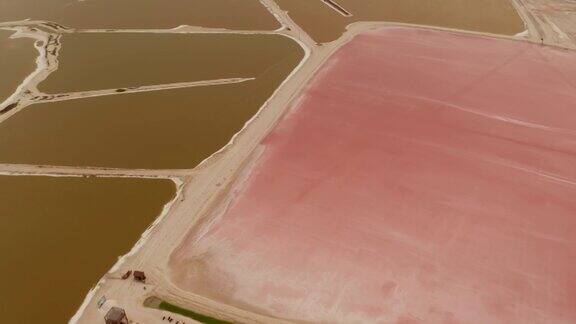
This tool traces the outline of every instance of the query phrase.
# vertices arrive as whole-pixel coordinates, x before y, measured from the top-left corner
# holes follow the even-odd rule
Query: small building
[[[124,309],[117,307],[112,307],[107,313],[105,316],[105,323],[108,324],[128,324],[128,319],[124,310]]]
[[[142,271],[134,271],[134,278],[136,281],[145,282],[146,278],[145,273]]]
[[[128,279],[132,273],[132,272],[133,271],[129,270],[120,278],[123,280]]]
[[[97,305],[99,309],[102,308],[102,307],[106,302],[107,301],[106,296],[103,295],[99,300],[98,299]]]

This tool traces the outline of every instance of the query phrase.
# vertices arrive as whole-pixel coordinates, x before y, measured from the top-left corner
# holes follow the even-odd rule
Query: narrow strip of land
[[[189,176],[194,173],[190,170],[149,170],[109,168],[85,167],[60,166],[44,165],[14,164],[0,163],[0,174],[5,175],[34,175],[41,176],[45,175],[50,176],[90,176],[113,177],[148,178],[168,178]]]
[[[353,15],[335,1],[333,0],[320,0],[329,7],[337,12],[343,16],[348,17],[352,16]]]
[[[67,100],[114,95],[144,92],[164,90],[184,88],[209,86],[213,86],[240,83],[255,80],[255,78],[228,78],[224,79],[205,80],[199,81],[183,82],[155,85],[122,88],[98,90],[63,93],[55,95],[45,95],[32,98],[33,101],[50,102],[54,102]]]

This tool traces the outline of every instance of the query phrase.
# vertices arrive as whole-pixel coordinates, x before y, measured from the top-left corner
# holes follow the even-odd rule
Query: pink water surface
[[[233,201],[213,215],[214,221],[190,233],[171,258],[172,279],[180,287],[237,306],[288,319],[348,323],[575,323],[576,315],[576,54],[522,42],[459,35],[445,32],[408,28],[385,28],[357,36],[330,58],[285,118],[263,142],[263,154],[235,185]]]

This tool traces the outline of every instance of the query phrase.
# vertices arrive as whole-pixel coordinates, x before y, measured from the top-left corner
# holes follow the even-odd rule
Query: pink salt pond
[[[469,323],[574,323],[576,319],[576,57],[573,53],[524,42],[480,37],[414,28],[384,28],[357,36],[329,59],[280,123],[262,143],[262,151],[234,185],[229,200],[213,213],[213,221],[193,230],[171,257],[172,277],[177,286],[238,307],[290,320],[354,323],[464,322]]]

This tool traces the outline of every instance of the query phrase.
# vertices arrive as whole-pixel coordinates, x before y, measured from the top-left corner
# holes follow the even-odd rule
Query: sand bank
[[[35,61],[37,54],[32,40],[24,38],[10,38],[16,32],[7,30],[0,29],[0,54],[2,58],[0,61],[0,71],[2,71],[2,78],[0,78],[0,108],[2,107],[2,103],[15,92],[18,86],[35,68]]]
[[[57,66],[56,60],[59,47],[59,36],[44,30],[28,26],[9,26],[11,27],[4,27],[12,32],[11,38],[6,40],[5,46],[13,50],[22,51],[21,45],[23,41],[33,42],[33,47],[37,52],[35,58],[18,53],[18,60],[15,62],[9,59],[3,62],[3,64],[9,64],[2,69],[9,72],[15,68],[21,72],[21,80],[10,80],[14,83],[7,88],[12,89],[7,94],[7,98],[0,98],[0,118],[1,122],[29,103],[30,99],[38,93],[37,87],[38,83],[45,79]],[[26,76],[21,68],[23,64],[35,66],[35,69],[31,68]]]

